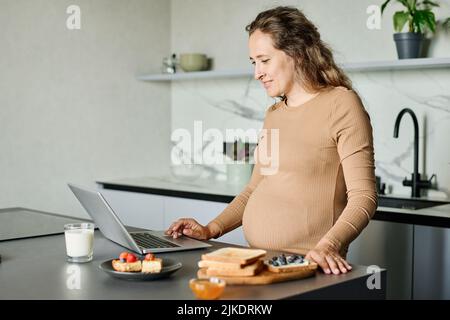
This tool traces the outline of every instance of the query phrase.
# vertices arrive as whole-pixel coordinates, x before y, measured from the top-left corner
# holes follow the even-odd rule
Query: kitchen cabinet
[[[174,221],[180,218],[189,217],[196,219],[200,223],[205,225],[219,214],[220,214],[228,203],[165,196],[133,192],[104,189],[100,189],[102,194],[124,224],[135,227],[156,230],[165,230]],[[243,234],[242,226],[220,237],[220,241],[237,245],[248,245]]]
[[[413,299],[429,299],[450,300],[450,229],[426,226],[414,226],[414,244],[413,287]]]
[[[413,261],[413,225],[393,222],[379,221],[372,220],[359,236],[351,243],[347,259],[352,264],[357,264],[365,261],[367,265],[375,265],[388,270],[386,294],[387,299],[411,299],[412,295],[413,277],[412,269]]]
[[[450,229],[445,228],[372,220],[357,239],[350,245],[348,260],[353,264],[377,265],[388,270],[386,295],[388,299],[431,299],[446,300],[450,299]]]

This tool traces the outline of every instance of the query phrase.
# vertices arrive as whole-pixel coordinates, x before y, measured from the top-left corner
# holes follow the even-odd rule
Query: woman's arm
[[[352,91],[347,91],[337,100],[331,128],[333,137],[336,142],[347,190],[347,204],[342,213],[334,225],[324,237],[340,248],[345,248],[356,238],[367,225],[375,213],[377,206],[377,199],[375,172],[372,128],[369,116],[356,93]]]
[[[372,129],[369,116],[356,93],[352,91],[344,91],[338,96],[333,109],[330,125],[330,133],[337,146],[347,191],[347,205],[333,226],[319,242],[311,254],[322,260],[324,265],[328,264],[332,271],[343,264],[345,270],[346,262],[341,257],[348,246],[361,232],[365,228],[376,211],[377,205],[377,200]]]

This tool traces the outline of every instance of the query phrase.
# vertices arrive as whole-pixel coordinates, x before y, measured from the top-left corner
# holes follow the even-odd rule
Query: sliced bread
[[[244,276],[252,276],[256,275],[262,271],[264,267],[264,263],[263,260],[258,260],[252,264],[246,266],[242,268],[236,269],[224,268],[210,267],[206,268],[206,274],[209,276],[229,276],[233,277]]]
[[[243,266],[239,263],[226,262],[214,261],[204,260],[200,260],[198,263],[198,267],[201,268],[213,268],[218,269],[235,270],[239,270],[246,266]]]
[[[202,260],[209,261],[214,261],[232,263],[241,264],[239,265],[243,266],[251,264],[256,261],[260,258],[266,256],[266,251],[261,249],[254,249],[238,248],[226,247],[214,251],[210,253],[204,254],[202,256]]]

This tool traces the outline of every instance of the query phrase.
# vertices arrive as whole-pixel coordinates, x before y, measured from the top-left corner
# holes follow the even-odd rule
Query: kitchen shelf
[[[387,61],[358,62],[354,63],[344,63],[339,65],[346,71],[351,72],[380,71],[409,70],[428,69],[450,68],[450,58],[420,58],[416,59],[407,59]],[[233,78],[252,77],[253,73],[252,69],[246,70],[231,70],[211,71],[189,72],[183,72],[172,74],[156,74],[142,75],[137,77],[138,80],[147,81],[169,81],[201,79]]]
[[[225,78],[231,78],[248,77],[252,76],[252,70],[251,69],[247,70],[234,70],[212,71],[186,72],[181,72],[173,74],[154,74],[138,76],[138,79],[144,81],[168,81],[177,80],[200,79]]]
[[[360,62],[356,63],[345,63],[340,66],[346,71],[362,72],[365,71],[381,71],[408,70],[427,69],[446,68],[450,68],[450,58],[419,58],[415,59],[407,59],[387,61]]]

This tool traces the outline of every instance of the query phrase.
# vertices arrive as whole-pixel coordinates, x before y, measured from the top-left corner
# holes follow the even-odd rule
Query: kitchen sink
[[[435,201],[422,199],[402,198],[397,198],[382,196],[378,196],[378,207],[388,207],[406,209],[414,210],[433,207],[435,206],[442,205],[450,203],[445,201]]]

